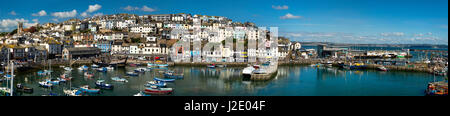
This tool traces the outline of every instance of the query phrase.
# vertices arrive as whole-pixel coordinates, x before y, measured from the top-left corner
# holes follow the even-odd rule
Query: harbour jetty
[[[262,66],[253,73],[251,75],[250,80],[255,81],[266,81],[271,79],[277,75],[278,69],[278,63],[270,63],[269,65],[265,66],[264,65]],[[259,72],[257,70],[261,70],[265,71],[261,73],[254,73],[257,72]]]

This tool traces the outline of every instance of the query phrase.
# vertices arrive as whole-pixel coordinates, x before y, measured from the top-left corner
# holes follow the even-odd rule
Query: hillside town
[[[155,57],[160,57],[165,58],[169,61],[178,61],[175,59],[171,59],[169,54],[176,52],[178,50],[171,47],[183,37],[171,35],[171,31],[175,29],[184,29],[190,31],[190,36],[195,36],[200,38],[203,46],[208,42],[223,43],[215,50],[221,52],[210,52],[202,58],[201,62],[246,62],[245,58],[268,53],[265,51],[259,51],[246,46],[247,50],[240,51],[236,51],[236,48],[231,49],[224,45],[226,37],[239,38],[248,42],[249,39],[256,40],[262,31],[259,31],[254,23],[248,22],[243,23],[235,22],[225,17],[218,16],[194,15],[182,13],[178,14],[148,15],[119,14],[98,16],[82,19],[72,19],[58,23],[52,23],[38,24],[32,27],[24,28],[22,23],[18,22],[17,30],[0,37],[1,51],[0,61],[4,63],[7,59],[8,53],[10,54],[10,60],[18,62],[40,62],[48,59],[69,60],[88,59],[105,55],[115,56],[122,55],[126,56],[132,59],[147,60],[151,60]],[[275,53],[269,53],[280,58],[285,58],[289,50],[302,48],[300,43],[291,43],[289,39],[280,37],[278,44],[279,49],[271,50]],[[218,32],[218,37],[209,37],[207,30],[212,30]],[[201,30],[200,34],[191,32],[196,29]],[[249,28],[255,28],[253,32],[245,31]],[[269,33],[267,30],[263,33]]]

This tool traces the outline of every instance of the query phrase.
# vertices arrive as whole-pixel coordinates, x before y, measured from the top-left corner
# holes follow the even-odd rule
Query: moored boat
[[[163,79],[155,77],[154,79],[155,81],[168,82],[174,82],[176,80],[174,79]]]
[[[99,65],[94,64],[90,66],[93,68],[99,68]]]
[[[170,65],[166,64],[159,64],[156,66],[161,67],[168,67]]]
[[[89,69],[89,67],[85,65],[81,66],[78,68],[78,70],[85,71]]]
[[[113,71],[114,69],[114,67],[110,66],[104,68],[108,69],[106,70],[109,71]]]
[[[109,70],[105,67],[101,67],[103,68],[98,68],[97,71],[100,72],[107,72]]]
[[[139,74],[134,72],[127,72],[126,74],[129,76],[139,76]]]
[[[165,87],[168,85],[166,83],[159,81],[148,81],[150,82],[146,82],[148,83],[143,86],[150,87],[154,86],[161,87]]]
[[[113,85],[109,84],[106,83],[105,80],[97,80],[97,82],[95,83],[97,87],[101,88],[102,89],[112,89],[115,87]]]
[[[19,92],[29,93],[33,93],[33,88],[28,87],[24,86],[23,85],[19,83],[19,84],[16,85],[16,90]]]
[[[378,67],[377,66],[377,70],[382,71],[388,71],[388,69],[386,67],[382,66]]]
[[[64,67],[64,70],[67,71],[71,71],[74,70],[70,67]]]
[[[244,68],[242,72],[243,76],[246,77],[251,77],[252,72],[255,70],[256,70],[253,66],[249,66],[249,67]]]
[[[134,72],[141,73],[146,72],[148,70],[145,68],[138,68],[134,70]]]
[[[173,91],[173,88],[146,88],[144,92],[144,93],[149,94],[155,94],[164,95],[173,93],[174,89]]]
[[[123,78],[117,77],[115,77],[110,78],[114,81],[119,82],[127,82],[129,81]]]
[[[39,84],[40,86],[45,88],[49,88],[53,87],[53,84],[52,84],[47,81],[43,81],[39,82]]]
[[[91,88],[87,85],[83,85],[85,86],[80,87],[80,89],[82,92],[91,93],[100,93],[100,89],[95,89]]]
[[[206,66],[209,68],[216,68],[216,65],[214,64],[210,64]]]
[[[168,71],[164,73],[164,75],[166,78],[170,78],[179,79],[184,78],[184,75],[182,74],[175,74],[175,72],[173,71]]]

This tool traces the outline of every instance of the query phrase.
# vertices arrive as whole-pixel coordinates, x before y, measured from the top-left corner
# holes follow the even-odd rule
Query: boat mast
[[[10,64],[10,50],[8,49],[7,63],[7,64],[6,68],[7,66],[9,70],[9,68]],[[6,89],[8,87],[8,83],[7,82]],[[7,76],[7,72],[6,73],[6,78]],[[13,89],[9,90],[12,91],[12,90]],[[10,95],[12,95],[11,92]],[[7,69],[6,72],[7,71],[8,71]],[[8,78],[7,80],[9,80]]]
[[[12,61],[11,65],[12,63],[12,67],[11,71],[12,69],[11,74],[11,86],[10,84],[11,87],[10,92],[10,96],[13,96],[13,89],[14,75],[14,64]]]

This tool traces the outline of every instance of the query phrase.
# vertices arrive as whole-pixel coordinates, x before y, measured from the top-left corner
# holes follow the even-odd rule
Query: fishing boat
[[[174,82],[176,80],[174,79],[163,79],[155,77],[154,79],[155,81],[168,82]]]
[[[81,66],[77,69],[82,71],[86,71],[90,68],[88,66],[84,65],[82,66]]]
[[[148,83],[143,86],[150,87],[154,86],[161,87],[166,87],[167,85],[167,83],[159,81],[148,81],[150,82],[146,82]]]
[[[209,68],[216,68],[216,65],[214,64],[210,64],[206,66]]]
[[[144,93],[149,94],[155,94],[164,95],[173,93],[174,89],[173,91],[173,88],[146,88],[144,92]]]
[[[104,89],[112,89],[115,87],[113,85],[109,84],[106,83],[105,80],[97,80],[97,82],[95,83],[97,87]]]
[[[53,87],[53,84],[52,84],[47,81],[43,81],[39,82],[39,84],[40,86],[45,88],[49,88]]]
[[[382,66],[378,67],[377,66],[377,70],[382,71],[388,71],[388,69],[386,67]]]
[[[173,78],[177,79],[184,78],[184,75],[182,74],[178,74],[178,75],[174,73],[176,72],[173,71],[168,71],[164,73],[164,77],[169,78]]]
[[[139,74],[134,72],[127,72],[126,74],[129,76],[139,76]]]
[[[115,77],[110,78],[114,81],[119,82],[127,82],[129,81],[123,78],[117,77]]]
[[[23,85],[19,83],[19,84],[16,85],[16,91],[20,92],[29,93],[33,93],[33,88],[31,88],[24,86]]]
[[[84,75],[85,77],[90,78],[94,76],[94,74],[87,72],[85,72]]]
[[[41,76],[44,76],[49,75],[49,72],[46,70],[42,71],[38,71],[37,74]]]
[[[89,93],[100,93],[100,89],[95,89],[91,88],[87,85],[83,85],[85,86],[81,86],[80,89],[82,92]]]
[[[249,67],[244,68],[242,72],[243,76],[246,77],[251,77],[252,72],[255,70],[256,70],[253,66],[249,66]]]

